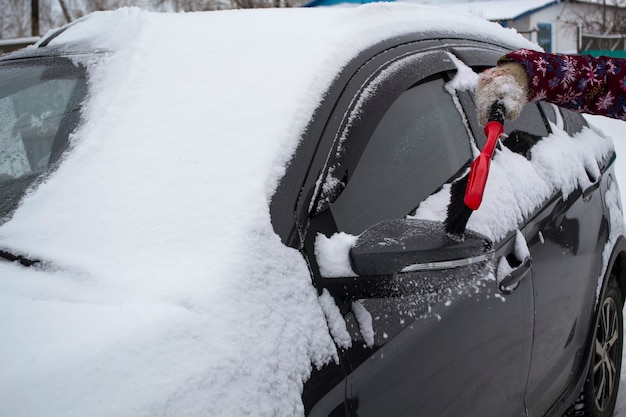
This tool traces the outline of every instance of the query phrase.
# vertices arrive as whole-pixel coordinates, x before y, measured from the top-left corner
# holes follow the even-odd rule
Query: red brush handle
[[[466,206],[473,210],[477,210],[481,204],[488,175],[489,174],[490,164],[495,148],[497,142],[504,132],[503,123],[493,120],[485,124],[484,131],[487,137],[486,143],[479,156],[471,164],[467,187],[465,192],[464,201]]]

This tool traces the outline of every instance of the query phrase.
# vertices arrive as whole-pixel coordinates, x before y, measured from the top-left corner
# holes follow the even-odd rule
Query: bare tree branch
[[[62,10],[66,23],[70,23],[72,20],[71,15],[66,2],[65,0],[59,0],[59,4]]]

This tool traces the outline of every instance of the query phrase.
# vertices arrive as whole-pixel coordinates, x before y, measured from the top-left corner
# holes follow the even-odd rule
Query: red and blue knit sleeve
[[[607,57],[600,57],[551,54],[525,49],[521,49],[505,55],[499,62],[517,62],[523,65],[529,77],[529,101],[543,100],[569,109],[578,112],[604,115],[614,118],[626,120],[626,59]]]

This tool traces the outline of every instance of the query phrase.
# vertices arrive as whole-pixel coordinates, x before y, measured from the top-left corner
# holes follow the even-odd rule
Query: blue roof
[[[489,2],[485,1],[471,2],[462,0],[458,1],[448,1],[441,6],[451,6],[456,10],[463,10],[463,4],[471,8],[466,11],[472,13],[476,8],[482,11],[479,15],[489,20],[501,22],[512,21],[520,19],[544,9],[556,5],[564,0],[535,0],[526,5],[522,2],[517,1],[515,2],[504,0],[499,4],[499,2]],[[332,6],[342,4],[351,4],[356,5],[383,1],[384,2],[399,2],[422,3],[432,4],[434,3],[417,0],[325,0],[311,0],[302,7]],[[501,5],[504,3],[514,3],[516,7],[499,7],[494,10],[493,5]]]
[[[313,0],[308,3],[304,4],[303,7],[331,6],[341,4],[356,4],[354,5],[362,4],[378,2],[393,2],[396,0]]]

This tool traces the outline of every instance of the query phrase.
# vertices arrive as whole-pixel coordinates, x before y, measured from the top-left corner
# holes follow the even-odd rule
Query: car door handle
[[[529,255],[522,263],[500,281],[499,286],[500,291],[504,294],[511,294],[518,286],[521,281],[527,276],[531,269],[532,263],[532,259]]]
[[[593,182],[586,188],[583,190],[582,197],[584,202],[588,202],[591,200],[593,192],[599,188],[600,186],[601,179],[599,178]]]

